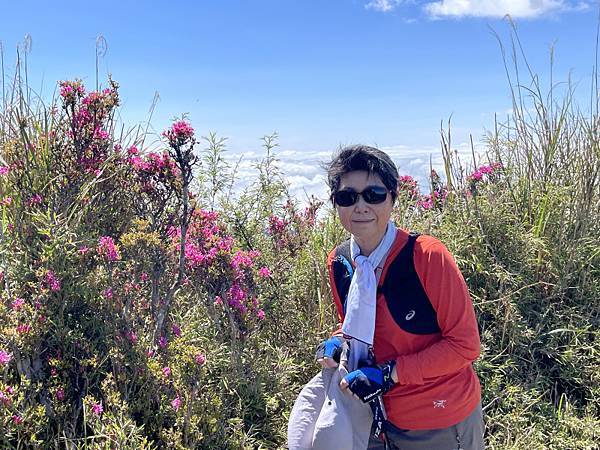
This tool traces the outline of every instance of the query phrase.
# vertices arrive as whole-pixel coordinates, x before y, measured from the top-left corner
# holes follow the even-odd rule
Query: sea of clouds
[[[305,151],[286,149],[275,149],[273,153],[276,159],[276,163],[283,176],[291,196],[304,203],[311,195],[326,201],[329,194],[326,179],[324,164],[331,160],[334,152],[321,150]],[[444,179],[444,165],[442,152],[439,147],[427,147],[417,148],[401,145],[380,148],[389,154],[397,166],[400,175],[410,175],[416,179],[422,192],[428,192],[429,183],[428,179],[431,168],[435,169]],[[235,190],[239,192],[257,180],[258,172],[257,163],[266,156],[266,151],[247,151],[245,152],[226,152],[224,156],[232,166],[238,164],[235,186]],[[466,143],[451,147],[457,152],[467,172],[474,167],[471,145]],[[485,149],[484,143],[474,143],[476,159],[481,159]]]

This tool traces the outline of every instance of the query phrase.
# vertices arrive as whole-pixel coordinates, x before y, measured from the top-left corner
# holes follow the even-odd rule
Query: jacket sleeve
[[[433,307],[436,311],[438,324],[441,330],[441,339],[421,351],[411,354],[399,356],[396,361],[399,384],[423,384],[425,380],[457,372],[477,359],[480,353],[480,338],[474,310],[465,281],[452,256],[440,241],[432,237],[423,236],[418,239],[415,249],[414,258],[415,268],[424,289]]]

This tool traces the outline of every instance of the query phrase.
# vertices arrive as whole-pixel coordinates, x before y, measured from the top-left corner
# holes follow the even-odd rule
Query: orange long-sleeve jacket
[[[480,352],[480,340],[475,314],[465,281],[450,253],[442,243],[434,237],[423,235],[412,237],[405,231],[399,229],[394,243],[379,274],[375,332],[373,348],[377,364],[396,359],[398,382],[383,398],[389,421],[399,428],[412,430],[446,428],[464,420],[480,402],[480,384],[472,366]],[[344,320],[344,293],[338,292],[335,281],[335,266],[338,256],[335,249],[329,254],[328,265],[333,294],[340,321]]]

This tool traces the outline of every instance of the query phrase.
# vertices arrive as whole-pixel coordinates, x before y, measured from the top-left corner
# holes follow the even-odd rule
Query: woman
[[[379,437],[371,435],[368,449],[398,448],[405,450],[478,450],[483,448],[483,426],[479,381],[471,365],[480,353],[479,335],[474,311],[465,282],[451,255],[441,242],[431,236],[411,234],[395,227],[390,218],[398,187],[398,171],[389,156],[376,148],[361,146],[343,148],[328,166],[328,179],[332,200],[342,225],[352,235],[350,240],[330,252],[328,263],[333,295],[342,325],[334,335],[318,347],[317,360],[323,367],[337,367],[343,340],[349,341],[359,368],[343,378],[340,385],[362,401],[377,406],[381,395],[387,420]]]

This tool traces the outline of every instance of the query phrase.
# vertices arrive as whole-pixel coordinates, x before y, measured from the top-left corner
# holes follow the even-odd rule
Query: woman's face
[[[346,207],[336,205],[336,209],[343,227],[354,236],[363,254],[367,254],[376,248],[385,233],[391,214],[393,207],[391,194],[388,192],[387,196],[384,202],[377,204],[370,204],[366,202],[362,196],[358,196],[357,202],[353,205]],[[370,173],[366,171],[353,171],[343,175],[340,180],[340,185],[339,190],[349,189],[360,193],[368,187],[373,186],[386,187],[378,174]]]

